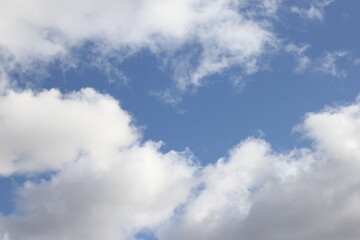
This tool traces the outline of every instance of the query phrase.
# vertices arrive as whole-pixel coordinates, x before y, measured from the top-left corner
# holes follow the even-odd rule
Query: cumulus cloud
[[[1,175],[37,173],[51,170],[55,172],[49,181],[27,182],[18,190],[17,207],[13,215],[0,219],[0,235],[2,239],[60,239],[132,239],[137,232],[144,228],[149,228],[170,218],[177,206],[184,202],[195,183],[193,176],[197,168],[193,162],[191,152],[160,152],[161,143],[141,142],[136,128],[132,125],[130,116],[118,106],[118,102],[108,96],[97,93],[91,89],[84,90],[64,95],[55,90],[44,91],[37,94],[28,91],[19,93],[11,92],[2,98],[0,103],[1,125],[1,158]]]
[[[196,165],[189,151],[161,153],[159,143],[141,142],[139,134],[131,122],[131,118],[112,98],[89,89],[84,90],[63,95],[54,89],[36,94],[29,92],[11,93],[1,98],[1,104],[2,144],[11,144],[2,149],[2,174],[55,170],[54,174],[48,179],[35,182],[29,181],[17,190],[16,209],[10,216],[0,218],[0,236],[6,240],[77,239],[136,239],[135,234],[144,229],[151,229],[160,240],[175,239],[220,239],[229,240],[240,239],[322,239],[338,239],[355,240],[360,236],[357,224],[360,220],[359,190],[360,178],[358,172],[360,165],[360,101],[344,106],[329,107],[318,113],[309,113],[295,129],[311,140],[313,146],[284,152],[275,151],[264,139],[248,138],[232,148],[228,156],[220,159],[216,163],[203,166]],[[20,161],[13,158],[19,152],[25,152]],[[19,142],[18,150],[13,142]]]
[[[276,0],[247,1],[217,0],[153,0],[147,1],[113,0],[101,1],[97,0],[85,1],[48,1],[44,0],[22,1],[1,0],[0,21],[0,53],[3,65],[6,71],[33,71],[26,66],[37,64],[44,65],[60,58],[63,64],[76,65],[79,57],[74,49],[81,48],[87,46],[86,52],[95,57],[88,57],[95,65],[99,58],[108,58],[110,54],[121,60],[143,49],[148,49],[154,54],[171,60],[169,66],[174,72],[177,87],[184,90],[189,86],[197,86],[201,84],[201,79],[208,75],[222,71],[232,66],[243,68],[245,73],[253,72],[260,57],[276,44],[276,38],[272,31],[268,20],[276,13],[280,1]],[[174,58],[184,62],[181,69]],[[185,57],[190,54],[195,59],[191,60]]]
[[[228,158],[219,160],[216,164],[205,167],[202,175],[203,189],[195,196],[189,200],[181,216],[169,226],[160,230],[160,239],[223,239],[227,240],[242,239],[267,240],[304,239],[316,240],[323,239],[341,239],[354,240],[358,238],[360,234],[358,227],[360,208],[359,199],[360,193],[359,188],[360,178],[357,172],[360,166],[360,102],[347,106],[329,108],[319,113],[311,113],[307,115],[303,123],[295,128],[313,141],[313,148],[296,149],[288,153],[278,153],[273,151],[267,142],[257,139],[249,139],[236,146],[230,153]]]
[[[270,145],[263,140],[259,139],[248,139],[234,148],[227,159],[221,159],[214,165],[207,166],[204,170],[203,180],[204,188],[196,198],[190,200],[184,214],[177,223],[160,230],[160,239],[169,239],[171,235],[173,239],[220,239],[232,240],[241,238],[246,239],[272,239],[266,235],[262,235],[256,238],[251,235],[253,231],[258,232],[264,228],[262,218],[248,226],[248,222],[253,218],[252,216],[256,210],[256,199],[260,196],[272,186],[277,185],[282,188],[287,182],[291,182],[308,171],[314,160],[312,155],[305,149],[292,151],[288,154],[284,155],[272,152]],[[283,196],[270,195],[271,193],[266,198],[279,198]],[[272,234],[281,234],[282,230],[280,229]],[[278,216],[266,216],[264,212],[263,217],[275,218]],[[262,201],[268,201],[265,197]]]
[[[303,18],[311,20],[323,20],[324,18],[324,9],[332,3],[335,1],[333,0],[313,0],[308,8],[305,8],[294,6],[291,8],[291,11],[298,14]]]

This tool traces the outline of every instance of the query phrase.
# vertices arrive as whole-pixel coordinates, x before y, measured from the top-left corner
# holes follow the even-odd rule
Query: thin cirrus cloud
[[[291,43],[293,44],[289,44],[285,47],[285,51],[291,54],[295,57],[296,62],[296,66],[294,70],[297,73],[301,73],[305,71],[309,66],[311,62],[311,59],[305,54],[306,50],[310,47],[309,44],[306,44],[298,45]]]
[[[19,141],[22,150],[33,149],[32,154],[24,154],[21,161],[11,158],[4,162],[6,171],[1,175],[22,172],[41,172],[51,170],[57,171],[50,179],[36,182],[28,181],[17,192],[16,209],[11,215],[0,218],[0,233],[3,239],[17,240],[66,239],[134,239],[137,233],[145,229],[152,231],[158,239],[218,239],[233,240],[241,238],[248,239],[342,239],[353,240],[360,234],[356,224],[359,220],[359,176],[357,170],[360,166],[360,104],[358,100],[351,104],[343,106],[329,107],[318,113],[307,113],[303,122],[294,128],[313,143],[310,148],[294,149],[288,152],[277,152],[263,139],[249,138],[236,145],[226,157],[220,159],[215,163],[202,166],[194,160],[190,151],[161,153],[160,143],[141,142],[141,135],[131,122],[131,118],[112,98],[89,89],[64,95],[55,90],[49,90],[36,94],[29,92],[10,93],[1,99],[1,103],[13,107],[2,115],[2,119],[10,119],[14,116],[21,116],[8,131],[16,132],[16,123],[22,126],[21,133],[29,133],[26,137],[31,138],[38,134],[38,140],[23,142],[24,134],[7,134],[0,136],[3,143]],[[69,119],[81,126],[77,128],[87,133],[84,138],[79,138],[79,133],[67,128]],[[39,161],[35,154],[59,160],[54,164]],[[44,152],[39,146],[44,142],[55,149],[50,153]],[[39,123],[34,130],[31,124],[25,124],[32,118],[38,118]],[[54,115],[51,105],[62,112],[61,116]],[[109,140],[106,129],[115,127]],[[104,134],[97,132],[94,125],[104,129]],[[85,125],[89,116],[96,119]],[[5,127],[6,121],[1,121],[1,128]],[[96,120],[99,111],[103,116]],[[23,99],[27,99],[25,108]]]
[[[322,21],[324,18],[324,9],[336,0],[316,0],[314,1],[308,1],[310,6],[308,8],[295,6],[291,7],[291,11],[297,14],[303,18],[306,19],[311,20],[315,20]]]
[[[325,74],[332,75],[330,76],[341,78],[345,78],[348,74],[346,70],[339,67],[339,61],[342,60],[347,60],[347,61],[351,60],[351,55],[349,52],[342,50],[343,51],[326,52],[323,56],[318,59],[318,66],[316,70]]]
[[[311,57],[306,53],[310,46],[309,44],[304,44],[298,45],[291,43],[285,46],[285,51],[294,56],[296,63],[295,67],[294,72],[299,74],[307,72],[316,72],[320,73],[337,78],[346,78],[348,74],[347,68],[353,66],[357,67],[357,58],[353,54],[348,51],[342,50],[330,51],[332,52],[326,51],[318,57]]]
[[[78,65],[78,60],[74,53],[74,49],[82,47],[91,42],[93,46],[89,53],[94,55],[92,64],[100,63],[99,58],[105,58],[116,51],[116,57],[121,60],[143,49],[148,49],[156,55],[161,54],[170,59],[168,65],[173,70],[177,88],[185,91],[188,87],[201,85],[201,81],[204,77],[224,70],[232,66],[238,66],[243,69],[245,73],[250,73],[256,70],[257,61],[272,48],[276,46],[277,39],[271,28],[271,18],[275,15],[280,2],[276,0],[262,0],[257,2],[224,0],[217,1],[209,0],[169,0],[133,1],[125,0],[117,1],[113,0],[103,1],[96,0],[86,1],[59,1],[51,2],[43,0],[30,1],[20,1],[2,0],[0,14],[0,57],[5,73],[13,71],[32,71],[29,65],[50,63],[57,59],[70,66]],[[197,59],[195,67],[189,60],[189,55]],[[196,50],[186,48],[191,45],[197,45]]]

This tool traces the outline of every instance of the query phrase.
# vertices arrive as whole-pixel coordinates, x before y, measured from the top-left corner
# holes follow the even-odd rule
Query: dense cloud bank
[[[0,98],[0,109],[1,175],[11,175],[17,173],[29,173],[34,174],[49,171],[55,172],[50,179],[34,182],[28,181],[18,190],[15,212],[0,219],[0,232],[3,239],[9,240],[70,239],[104,239],[108,240],[133,239],[138,232],[148,228],[160,239],[223,239],[227,240],[244,239],[340,239],[351,240],[360,235],[357,224],[360,220],[360,178],[358,172],[360,165],[360,105],[358,101],[346,106],[329,107],[318,113],[309,113],[295,129],[311,140],[313,147],[281,152],[274,151],[269,143],[262,139],[248,138],[232,148],[227,157],[219,159],[216,163],[203,166],[198,165],[190,151],[162,153],[160,143],[141,140],[141,134],[132,123],[130,115],[119,106],[118,102],[109,96],[98,93],[91,89],[84,89],[78,92],[63,94],[56,90],[47,90],[36,94],[30,91],[20,92],[11,92]]]

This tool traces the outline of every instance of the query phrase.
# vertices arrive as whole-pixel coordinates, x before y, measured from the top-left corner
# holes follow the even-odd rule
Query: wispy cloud
[[[295,56],[296,62],[295,72],[300,73],[304,72],[309,66],[311,63],[311,59],[307,56],[305,55],[305,51],[311,46],[307,44],[300,45],[300,46],[293,44],[288,44],[287,46],[286,44],[285,51]]]
[[[349,52],[345,51],[336,51],[334,52],[326,52],[322,58],[321,56],[318,60],[318,65],[316,69],[316,70],[326,74],[328,74],[334,77],[337,77],[344,78],[347,76],[347,72],[345,69],[341,69],[337,64],[340,59],[348,58],[349,56]]]
[[[326,51],[318,57],[312,56],[308,53],[306,53],[310,46],[309,44],[302,44],[298,45],[293,43],[286,45],[285,52],[292,54],[294,57],[296,62],[296,66],[294,70],[297,74],[308,72],[319,72],[323,74],[338,78],[343,78],[347,77],[348,73],[348,69],[352,67],[357,65],[357,58],[349,51],[344,50],[330,51]]]
[[[303,18],[311,20],[318,20],[322,21],[324,18],[324,9],[336,0],[312,0],[311,2],[310,0],[310,5],[308,8],[304,7],[293,6],[291,9],[291,11],[298,14]]]
[[[355,66],[356,65],[360,65],[360,58],[355,58],[353,62]]]

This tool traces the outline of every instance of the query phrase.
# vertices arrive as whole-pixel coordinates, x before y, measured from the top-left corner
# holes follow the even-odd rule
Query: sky
[[[0,0],[0,240],[78,240],[82,239],[127,240],[280,240],[284,239],[303,240],[359,239],[360,203],[360,113],[360,30],[360,1],[354,0],[104,0],[51,1],[46,0]]]

